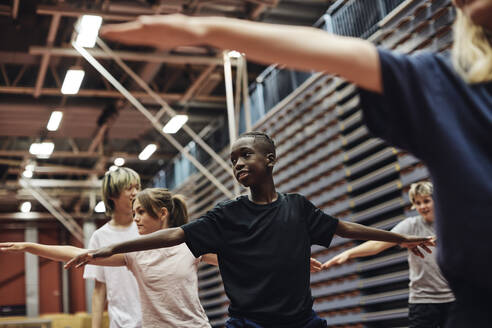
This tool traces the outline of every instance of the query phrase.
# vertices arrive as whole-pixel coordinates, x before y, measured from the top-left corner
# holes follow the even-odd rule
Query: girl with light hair
[[[455,305],[455,298],[446,280],[443,276],[437,264],[435,252],[422,257],[417,256],[411,252],[408,252],[409,276],[409,328],[444,327]],[[417,210],[419,215],[407,218],[398,223],[391,231],[398,233],[420,236],[435,235],[434,224],[434,217],[433,186],[431,182],[424,181],[411,184],[408,194],[413,209]],[[376,241],[369,241],[347,250],[337,255],[325,263],[322,268],[326,269],[343,264],[352,259],[369,256],[373,256],[398,245],[394,243]]]

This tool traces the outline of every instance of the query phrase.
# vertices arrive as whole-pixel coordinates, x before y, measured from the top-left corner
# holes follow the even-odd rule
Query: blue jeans
[[[241,318],[231,317],[226,323],[226,328],[276,328],[291,327],[288,325],[279,325],[275,324],[266,326],[263,326],[250,320],[245,318]],[[326,320],[322,319],[313,311],[312,312],[311,317],[304,325],[300,327],[295,328],[326,328],[327,324]]]

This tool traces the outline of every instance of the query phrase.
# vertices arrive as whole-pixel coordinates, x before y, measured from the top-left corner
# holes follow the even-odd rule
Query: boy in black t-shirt
[[[230,157],[236,179],[251,191],[248,195],[220,203],[213,209],[198,219],[179,228],[165,229],[140,238],[78,256],[69,262],[66,266],[83,265],[95,257],[104,257],[119,253],[173,246],[185,242],[196,257],[209,253],[216,253],[226,293],[230,300],[229,314],[231,318],[227,323],[227,327],[307,327],[311,328],[326,327],[326,321],[318,317],[313,311],[309,274],[311,245],[316,244],[328,247],[334,234],[348,238],[394,242],[410,249],[422,257],[419,246],[430,252],[426,245],[434,245],[429,238],[402,235],[335,219],[317,208],[303,196],[298,194],[282,194],[276,192],[272,173],[276,158],[274,143],[268,135],[260,132],[244,133],[232,146]]]

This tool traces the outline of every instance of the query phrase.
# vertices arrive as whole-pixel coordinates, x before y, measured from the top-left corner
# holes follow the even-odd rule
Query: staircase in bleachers
[[[413,215],[406,192],[411,183],[429,177],[426,169],[414,156],[389,146],[379,139],[371,137],[362,121],[357,91],[354,86],[336,77],[315,74],[301,86],[293,99],[275,108],[254,128],[269,133],[277,143],[278,163],[275,169],[275,181],[279,191],[301,193],[326,212],[340,218],[380,228],[390,229],[408,215]],[[311,281],[315,310],[328,321],[330,327],[407,326],[408,270],[406,252],[399,249],[389,249],[378,256],[361,259],[326,271],[312,274]],[[410,0],[402,3],[378,24],[378,29],[368,39],[383,47],[407,53],[423,50],[446,51],[452,45],[451,25],[455,15],[450,0]],[[214,327],[222,327],[227,319],[227,301],[218,269],[204,264],[199,271],[201,301]],[[225,197],[200,174],[194,174],[185,184],[175,191],[185,193],[189,200],[191,217],[197,217]],[[329,249],[314,246],[311,253],[321,262],[357,244],[353,241],[336,237]],[[214,164],[208,167],[231,191],[234,186],[229,175]],[[227,149],[221,154],[226,159]]]

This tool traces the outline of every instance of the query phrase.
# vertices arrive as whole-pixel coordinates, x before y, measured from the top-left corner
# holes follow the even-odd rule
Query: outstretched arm
[[[368,256],[379,254],[381,252],[398,244],[395,243],[378,241],[377,241],[368,241],[356,247],[354,247],[339,254],[323,264],[322,269],[324,270],[336,265],[340,265],[346,262],[350,259]]]
[[[65,268],[68,269],[74,266],[79,267],[84,265],[90,262],[92,264],[99,259],[113,256],[116,254],[162,248],[175,246],[185,242],[185,236],[183,228],[170,228],[168,229],[163,229],[135,239],[112,245],[96,250],[88,251],[78,254],[65,264]]]
[[[363,240],[369,240],[382,241],[397,244],[410,250],[416,255],[420,257],[424,256],[418,247],[422,247],[426,252],[430,253],[432,252],[427,246],[436,246],[432,237],[421,237],[405,235],[369,227],[355,223],[340,220],[336,230],[336,234],[342,237]]]
[[[56,261],[64,262],[70,260],[70,259],[88,251],[84,249],[66,245],[49,245],[27,242],[14,242],[12,243],[0,243],[0,252],[18,253],[22,252],[26,252]],[[126,264],[123,256],[119,256],[95,261],[91,264],[110,266],[122,266]]]
[[[135,21],[121,24],[107,25],[100,30],[102,36],[125,44],[154,46],[160,48],[173,48],[177,46],[207,44],[223,49],[232,49],[245,53],[249,59],[264,63],[280,63],[295,69],[323,71],[341,76],[364,88],[378,92],[382,91],[381,75],[378,54],[375,46],[368,41],[354,38],[333,35],[324,31],[310,27],[303,27],[268,24],[223,17],[189,17],[177,14],[162,16],[141,16]]]

